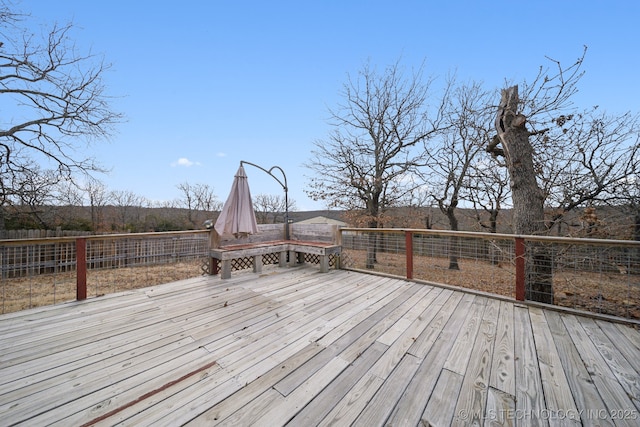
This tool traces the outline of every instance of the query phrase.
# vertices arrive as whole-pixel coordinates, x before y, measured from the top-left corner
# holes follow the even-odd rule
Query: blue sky
[[[295,200],[299,210],[324,209],[324,204],[307,199],[304,190],[310,170],[303,167],[316,141],[329,135],[328,109],[341,101],[339,93],[349,74],[355,75],[366,61],[382,69],[401,58],[401,64],[409,68],[425,62],[425,74],[436,77],[436,85],[454,71],[461,80],[483,81],[487,89],[502,87],[505,79],[515,82],[533,79],[547,55],[568,65],[580,57],[584,45],[588,45],[584,76],[574,101],[581,106],[599,105],[610,112],[638,111],[640,56],[640,1],[618,1],[428,1],[408,0],[248,1],[197,1],[169,2],[147,1],[29,0],[17,5],[43,23],[72,21],[77,28],[73,35],[79,48],[102,54],[113,67],[105,77],[110,94],[117,97],[112,106],[127,117],[111,140],[88,148],[112,172],[97,177],[111,190],[127,190],[155,201],[180,198],[178,183],[210,184],[221,202],[225,200],[241,159],[266,167],[278,165],[287,173],[289,197]],[[252,194],[283,194],[279,184],[263,172],[250,166],[246,168]]]

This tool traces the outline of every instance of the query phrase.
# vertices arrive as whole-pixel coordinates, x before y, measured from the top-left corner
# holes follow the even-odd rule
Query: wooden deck
[[[341,270],[320,274],[315,266],[266,270],[263,274],[243,273],[223,281],[216,277],[204,277],[72,303],[0,316],[0,425],[144,425],[163,426],[260,425],[265,426],[374,425],[640,425],[640,332],[619,324],[401,280]]]

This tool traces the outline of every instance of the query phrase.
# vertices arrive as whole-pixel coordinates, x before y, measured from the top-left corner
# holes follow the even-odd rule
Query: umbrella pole
[[[289,223],[288,200],[288,193],[287,180],[286,175],[281,167],[277,166],[273,166],[268,170],[256,164],[247,161],[241,160],[239,165],[247,164],[255,167],[263,171],[269,175],[277,181],[282,187],[284,191],[285,195],[285,214],[284,218],[285,226],[285,240],[289,240],[290,236],[289,229]],[[275,169],[278,169],[282,175],[284,180],[284,183],[276,176],[271,172]]]

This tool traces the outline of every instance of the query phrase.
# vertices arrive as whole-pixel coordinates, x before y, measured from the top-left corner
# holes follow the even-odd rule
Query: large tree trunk
[[[512,193],[515,234],[532,235],[545,233],[544,218],[544,205],[543,194],[537,183],[533,160],[533,150],[529,140],[530,134],[525,125],[526,117],[518,113],[518,87],[514,86],[502,91],[501,99],[495,123],[510,178],[510,182]],[[547,248],[541,244],[529,242],[527,249],[526,276],[526,298],[536,301],[553,304],[553,295],[551,257]]]
[[[368,237],[366,261],[366,269],[373,269],[377,260],[377,245],[378,241],[377,237],[377,233],[369,232]]]
[[[378,233],[374,233],[370,232],[368,235],[368,239],[366,261],[366,269],[373,269],[377,260]],[[370,219],[368,223],[368,228],[378,228],[377,209],[370,208]]]
[[[449,239],[449,270],[460,270],[457,256],[459,249],[459,240],[457,236],[451,236]],[[450,206],[444,210],[449,221],[451,231],[458,231],[458,221],[455,215],[455,207]]]

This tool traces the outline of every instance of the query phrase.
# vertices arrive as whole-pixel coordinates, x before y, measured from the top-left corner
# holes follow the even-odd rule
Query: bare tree
[[[58,183],[54,189],[54,204],[59,207],[59,216],[58,214],[59,225],[64,229],[82,229],[88,231],[92,230],[90,219],[90,210],[85,204],[85,197],[84,190],[79,187],[79,183],[65,180]]]
[[[55,219],[55,213],[53,209],[44,206],[51,205],[55,197],[53,189],[57,184],[59,177],[52,171],[44,171],[36,164],[30,163],[28,167],[14,173],[11,177],[12,195],[5,194],[4,207],[1,211],[2,222],[8,221],[14,226],[29,228],[33,227],[47,229],[52,227]]]
[[[497,134],[486,149],[495,156],[503,157],[509,174],[513,206],[514,231],[518,234],[544,234],[570,210],[613,197],[621,184],[637,174],[638,136],[638,116],[627,114],[616,117],[598,114],[593,110],[578,114],[570,100],[577,90],[577,84],[583,74],[581,67],[586,51],[586,47],[583,55],[567,69],[554,60],[553,74],[542,68],[532,84],[523,84],[523,95],[519,96],[519,86],[513,86],[503,90],[495,124]],[[530,243],[528,247],[526,298],[553,304],[552,259],[548,249],[542,244]],[[545,206],[553,213],[549,224],[545,220]]]
[[[465,193],[468,189],[468,178],[474,163],[483,151],[484,145],[488,138],[489,131],[486,124],[489,118],[488,93],[484,91],[478,83],[462,84],[451,91],[451,96],[445,101],[445,117],[439,137],[433,140],[426,150],[426,155],[428,159],[426,178],[432,189],[431,196],[436,202],[439,209],[447,218],[451,230],[456,231],[460,228],[457,212],[460,201],[469,197]],[[457,253],[458,239],[452,236],[450,244],[449,269],[459,269]]]
[[[187,210],[187,220],[191,227],[199,227],[204,221],[210,217],[213,212],[221,209],[222,204],[217,198],[214,193],[214,189],[206,184],[196,184],[192,185],[187,182],[183,182],[176,187],[182,192],[182,197],[178,203]]]
[[[103,230],[105,225],[104,222],[105,208],[110,202],[110,193],[102,182],[95,179],[89,178],[83,187],[84,191],[86,192],[90,208],[91,224],[92,229],[95,231]]]
[[[498,221],[498,217],[501,211],[510,201],[510,192],[509,179],[504,168],[496,167],[484,158],[480,158],[473,163],[467,181],[465,185],[469,199],[473,207],[476,222],[482,230],[486,230],[491,233],[497,233]]]
[[[110,193],[110,199],[113,203],[117,213],[118,226],[120,230],[125,231],[127,227],[139,222],[139,215],[144,202],[144,198],[135,194],[131,191],[121,190],[117,190]]]
[[[633,240],[640,241],[640,178],[637,174],[635,178],[630,178],[626,185],[621,190],[620,194],[622,202],[622,206],[629,212],[631,218],[633,219],[632,224],[632,231],[631,235]],[[640,263],[636,266],[639,271],[640,269]],[[640,159],[636,160],[640,162]],[[640,257],[638,257],[638,258],[640,262]]]
[[[503,90],[497,117],[495,122],[499,140],[502,145],[505,159],[510,178],[512,194],[514,226],[516,234],[532,235],[537,234],[542,234],[546,231],[544,223],[544,193],[538,185],[536,171],[534,166],[533,149],[529,141],[530,133],[525,126],[526,117],[519,112],[518,86],[513,86],[507,89]],[[553,288],[552,283],[551,256],[545,248],[538,244],[530,244],[528,248],[527,281],[526,298],[542,302],[553,304]]]
[[[222,206],[222,202],[218,199],[214,192],[214,188],[206,184],[197,184],[192,187],[196,203],[196,208],[205,212],[210,213],[221,210]]]
[[[265,224],[271,223],[276,224],[279,220],[279,216],[284,216],[284,213],[287,207],[284,196],[265,194],[257,194],[253,199],[253,205],[258,223]],[[296,204],[294,200],[290,199],[289,200],[288,212],[296,210]]]
[[[629,113],[618,115],[610,115],[596,107],[579,113],[561,115],[554,120],[538,145],[534,147],[539,178],[545,197],[545,205],[552,210],[545,226],[549,229],[556,227],[558,234],[562,235],[561,223],[564,217],[575,209],[593,205],[615,204],[622,189],[638,172],[637,158],[640,152],[640,125],[638,115]]]
[[[18,184],[20,176],[34,164],[46,163],[53,166],[55,174],[65,179],[72,179],[75,173],[88,173],[102,170],[92,158],[79,156],[79,147],[89,141],[107,138],[112,133],[114,125],[122,120],[122,116],[111,110],[101,77],[110,67],[94,54],[80,54],[70,40],[72,24],[60,26],[54,25],[42,34],[32,34],[23,23],[28,17],[11,9],[12,4],[4,1],[0,5],[0,22],[3,26],[0,44],[0,94],[5,106],[11,105],[12,115],[4,117],[3,123],[0,127],[0,207],[7,203],[7,198],[22,190]]]
[[[438,128],[440,108],[432,115],[428,104],[430,81],[423,81],[423,66],[407,77],[397,62],[380,74],[366,64],[354,80],[350,76],[341,93],[345,101],[335,109],[330,110],[331,124],[334,128],[327,140],[316,141],[312,159],[305,166],[316,172],[316,176],[310,179],[309,188],[306,192],[312,199],[325,201],[329,207],[362,212],[368,226],[374,228],[378,227],[381,217],[388,208],[397,205],[400,200],[404,200],[415,184],[406,178],[424,163],[424,151],[417,146],[433,135]],[[375,242],[371,241],[366,266],[372,269],[375,262]]]
[[[55,187],[56,199],[57,204],[64,206],[84,206],[84,196],[83,191],[78,185],[78,184],[71,181],[62,181]]]
[[[197,203],[193,188],[188,182],[183,182],[185,183],[178,184],[177,187],[182,193],[182,197],[179,202],[181,206],[187,210],[187,221],[193,226],[195,226],[194,213],[196,209]]]

